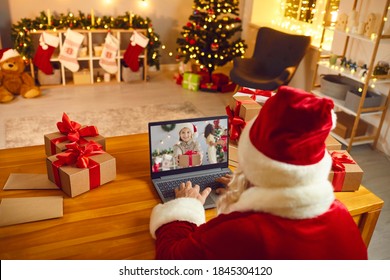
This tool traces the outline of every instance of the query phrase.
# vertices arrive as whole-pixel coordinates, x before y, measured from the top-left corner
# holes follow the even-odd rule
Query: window
[[[284,15],[285,17],[295,19],[304,22],[312,23],[313,18],[316,11],[316,0],[286,0],[285,14]]]

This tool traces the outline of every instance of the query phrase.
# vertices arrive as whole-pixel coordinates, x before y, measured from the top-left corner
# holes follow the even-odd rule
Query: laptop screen
[[[164,175],[171,175],[191,171],[204,170],[216,167],[224,168],[228,167],[228,116],[214,116],[199,118],[149,123],[150,167],[152,178],[157,178]]]

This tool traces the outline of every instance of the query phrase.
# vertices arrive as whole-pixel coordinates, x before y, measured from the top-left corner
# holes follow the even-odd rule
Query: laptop
[[[149,141],[150,172],[152,182],[157,192],[163,203],[171,200],[175,198],[175,194],[174,190],[179,187],[181,182],[191,181],[193,185],[198,184],[202,190],[207,187],[211,187],[212,191],[206,200],[204,207],[206,209],[215,208],[218,195],[214,190],[225,186],[215,181],[215,179],[229,173],[232,173],[228,166],[228,148],[229,144],[228,129],[228,116],[210,116],[207,117],[154,122],[148,123]],[[188,139],[180,140],[179,132],[183,127],[187,127],[193,137],[189,142]],[[213,150],[206,140],[206,135],[218,143]],[[194,126],[189,127],[190,123]]]

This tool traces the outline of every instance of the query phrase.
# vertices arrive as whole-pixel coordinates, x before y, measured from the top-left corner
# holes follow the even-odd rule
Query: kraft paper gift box
[[[105,137],[99,134],[97,128],[94,126],[83,126],[76,122],[70,120],[70,119],[65,112],[62,118],[62,122],[58,122],[57,126],[60,131],[47,134],[44,135],[45,149],[46,155],[49,156],[59,153],[66,150],[66,145],[70,143],[75,141],[80,144],[87,143],[93,141],[101,145],[103,150],[105,150]]]
[[[70,197],[74,197],[103,185],[115,179],[116,177],[116,159],[109,154],[101,150],[92,151],[90,154],[83,152],[82,161],[84,165],[79,167],[79,161],[75,162],[71,160],[78,157],[73,154],[75,149],[68,147],[67,151],[59,154],[48,157],[46,160],[47,171],[49,180],[53,182]],[[87,145],[85,150],[88,150],[90,145]],[[78,144],[72,143],[69,146]],[[92,145],[97,145],[96,143]]]
[[[66,150],[66,145],[72,142],[63,134],[59,132],[53,132],[55,133],[51,133],[44,135],[45,147],[45,151],[47,156],[49,156],[57,154]],[[106,150],[105,143],[105,139],[106,138],[101,135],[97,135],[95,136],[87,137],[82,137],[82,139],[81,143],[86,142],[93,141],[101,145],[103,150]]]
[[[235,94],[234,96],[246,96],[253,97],[253,99],[257,102],[261,104],[264,104],[268,99],[270,97],[275,94],[275,92],[267,90],[262,90],[244,87],[241,87]]]
[[[335,192],[340,192],[355,191],[359,189],[363,176],[363,171],[357,163],[353,159],[347,151],[341,150],[334,151],[328,151],[331,155],[333,160],[332,169],[329,175],[328,179],[332,184]]]
[[[178,163],[179,167],[186,167],[197,166],[201,164],[200,158],[200,154],[197,154],[193,152],[192,154],[190,153],[186,155],[187,154],[179,155],[178,158]]]
[[[243,119],[244,121],[248,121],[257,116],[262,106],[250,97],[248,96],[236,96],[234,95],[231,100],[230,105],[231,110],[233,110],[236,114],[238,110],[238,113],[239,117]]]
[[[237,167],[238,165],[238,149],[237,142],[235,141],[231,141],[229,144],[229,165]]]
[[[200,82],[200,75],[186,72],[183,76],[182,87],[185,89],[193,90],[194,91],[198,91]]]
[[[341,150],[342,148],[342,144],[332,136],[330,135],[329,134],[325,141],[325,143],[327,150]]]

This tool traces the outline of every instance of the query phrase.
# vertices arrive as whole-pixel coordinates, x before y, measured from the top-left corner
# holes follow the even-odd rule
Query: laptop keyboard
[[[175,197],[175,194],[174,189],[179,188],[180,184],[187,181],[191,181],[193,185],[199,185],[200,187],[200,191],[203,191],[206,187],[210,187],[214,190],[221,187],[225,186],[221,183],[215,181],[216,179],[225,175],[226,175],[226,171],[223,172],[214,174],[207,175],[203,175],[198,177],[190,177],[186,179],[168,181],[160,182],[159,181],[158,186],[164,197],[169,199]]]

